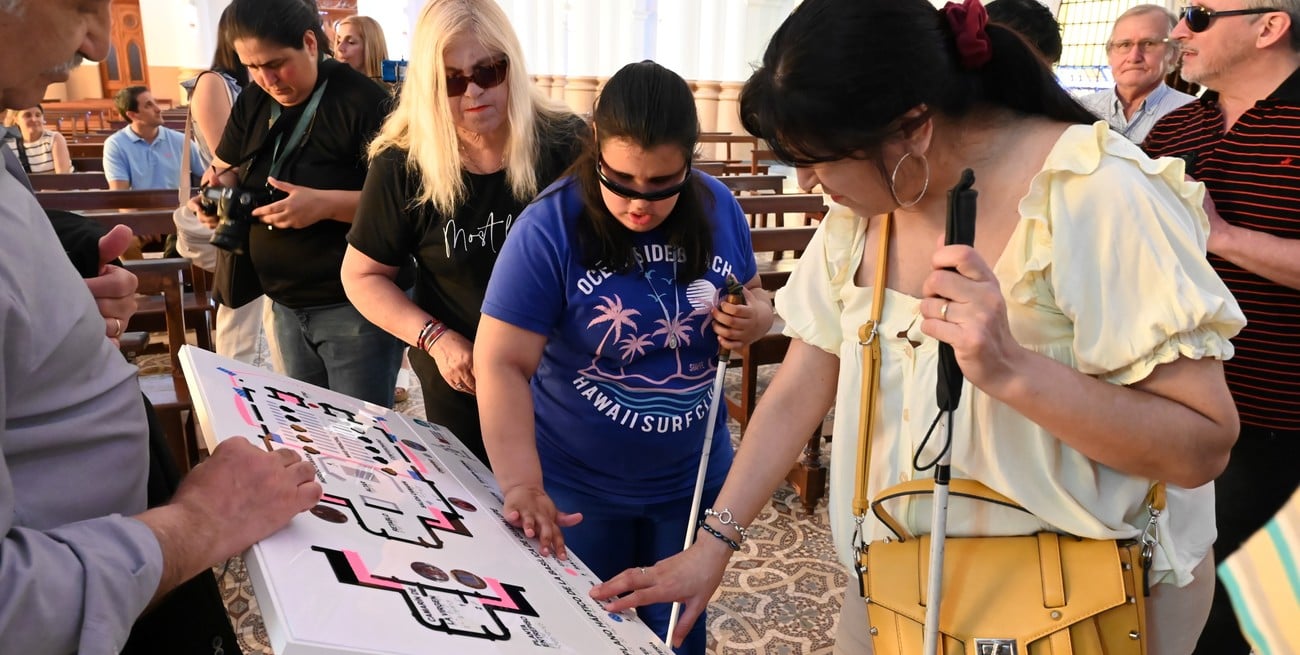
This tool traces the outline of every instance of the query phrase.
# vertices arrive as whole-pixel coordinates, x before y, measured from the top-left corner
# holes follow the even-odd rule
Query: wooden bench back
[[[69,143],[68,146],[70,157],[75,158],[102,157],[104,144],[100,143]]]
[[[798,227],[769,227],[750,228],[751,243],[758,260],[758,273],[762,287],[767,290],[774,291],[784,286],[797,263],[796,257],[800,257],[818,228],[814,226],[800,226]],[[782,255],[787,252],[793,252],[796,258],[787,258]]]
[[[108,182],[102,170],[92,172],[78,172],[62,174],[49,173],[31,174],[30,180],[35,191],[108,190]]]
[[[102,157],[72,157],[71,160],[74,171],[83,172],[103,172],[103,164]]]
[[[177,191],[173,189],[158,190],[122,190],[38,191],[35,195],[43,208],[78,212],[109,227],[120,224],[128,225],[136,235],[174,234],[176,229],[173,219],[173,213],[177,206]]]
[[[742,192],[763,192],[782,193],[784,189],[785,176],[772,174],[764,175],[738,174],[736,175],[726,175],[718,178],[721,182],[738,195]]]
[[[750,217],[750,224],[754,227],[776,227],[792,225],[796,221],[791,219],[793,215],[800,215],[795,218],[799,224],[808,225],[823,218],[828,210],[824,197],[820,194],[769,194],[765,195],[741,195],[736,198],[744,213]]]
[[[128,209],[175,209],[178,201],[176,189],[144,190],[126,190],[41,191],[36,192],[36,196],[42,207],[75,211],[94,211]]]

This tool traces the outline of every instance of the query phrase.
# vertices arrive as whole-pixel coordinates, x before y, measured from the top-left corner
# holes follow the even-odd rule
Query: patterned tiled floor
[[[753,524],[743,550],[734,557],[708,609],[709,652],[718,655],[829,655],[838,618],[840,599],[847,580],[846,573],[833,557],[824,501],[812,516],[803,513],[797,496],[786,486],[778,491]],[[236,558],[217,570],[223,594],[243,650],[250,655],[273,654],[243,562]],[[399,412],[424,417],[422,398],[412,375],[409,401],[398,405]],[[157,369],[159,363],[150,356],[141,362],[142,369]],[[733,393],[739,382],[733,372],[726,383]]]

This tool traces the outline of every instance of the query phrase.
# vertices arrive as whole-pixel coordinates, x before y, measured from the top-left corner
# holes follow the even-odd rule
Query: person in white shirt
[[[1141,144],[1154,124],[1167,113],[1194,100],[1193,96],[1172,89],[1163,81],[1178,59],[1178,45],[1168,37],[1177,20],[1167,9],[1160,5],[1145,4],[1132,7],[1117,17],[1105,48],[1115,85],[1112,89],[1097,92],[1079,99],[1083,105],[1132,142]]]

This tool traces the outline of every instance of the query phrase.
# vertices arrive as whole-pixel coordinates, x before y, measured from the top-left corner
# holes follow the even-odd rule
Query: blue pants
[[[559,510],[567,512],[580,512],[585,516],[578,525],[563,529],[566,547],[574,553],[602,580],[607,580],[629,568],[652,565],[661,560],[681,552],[687,526],[695,524],[695,518],[687,516],[691,507],[690,497],[649,504],[624,504],[602,496],[594,496],[548,481],[544,488]],[[638,616],[661,637],[666,636],[672,604],[663,603],[638,608]],[[702,613],[681,646],[673,651],[679,655],[706,655],[706,614]],[[721,488],[704,489],[701,508],[711,507]]]
[[[396,379],[401,360],[402,343],[367,320],[349,303],[300,309],[294,309],[273,302],[274,329],[287,375],[293,378],[389,408],[393,407]]]

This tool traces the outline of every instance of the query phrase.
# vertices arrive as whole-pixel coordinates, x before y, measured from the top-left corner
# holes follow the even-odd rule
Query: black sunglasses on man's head
[[[465,94],[471,81],[479,87],[486,90],[497,86],[505,81],[508,68],[508,59],[503,57],[492,62],[474,66],[470,75],[466,76],[458,72],[447,75],[446,80],[449,98]]]
[[[1203,32],[1209,28],[1214,18],[1239,15],[1250,15],[1274,12],[1283,10],[1272,8],[1255,8],[1235,10],[1213,10],[1200,6],[1192,5],[1181,8],[1180,18],[1186,22],[1189,30],[1195,33]]]

